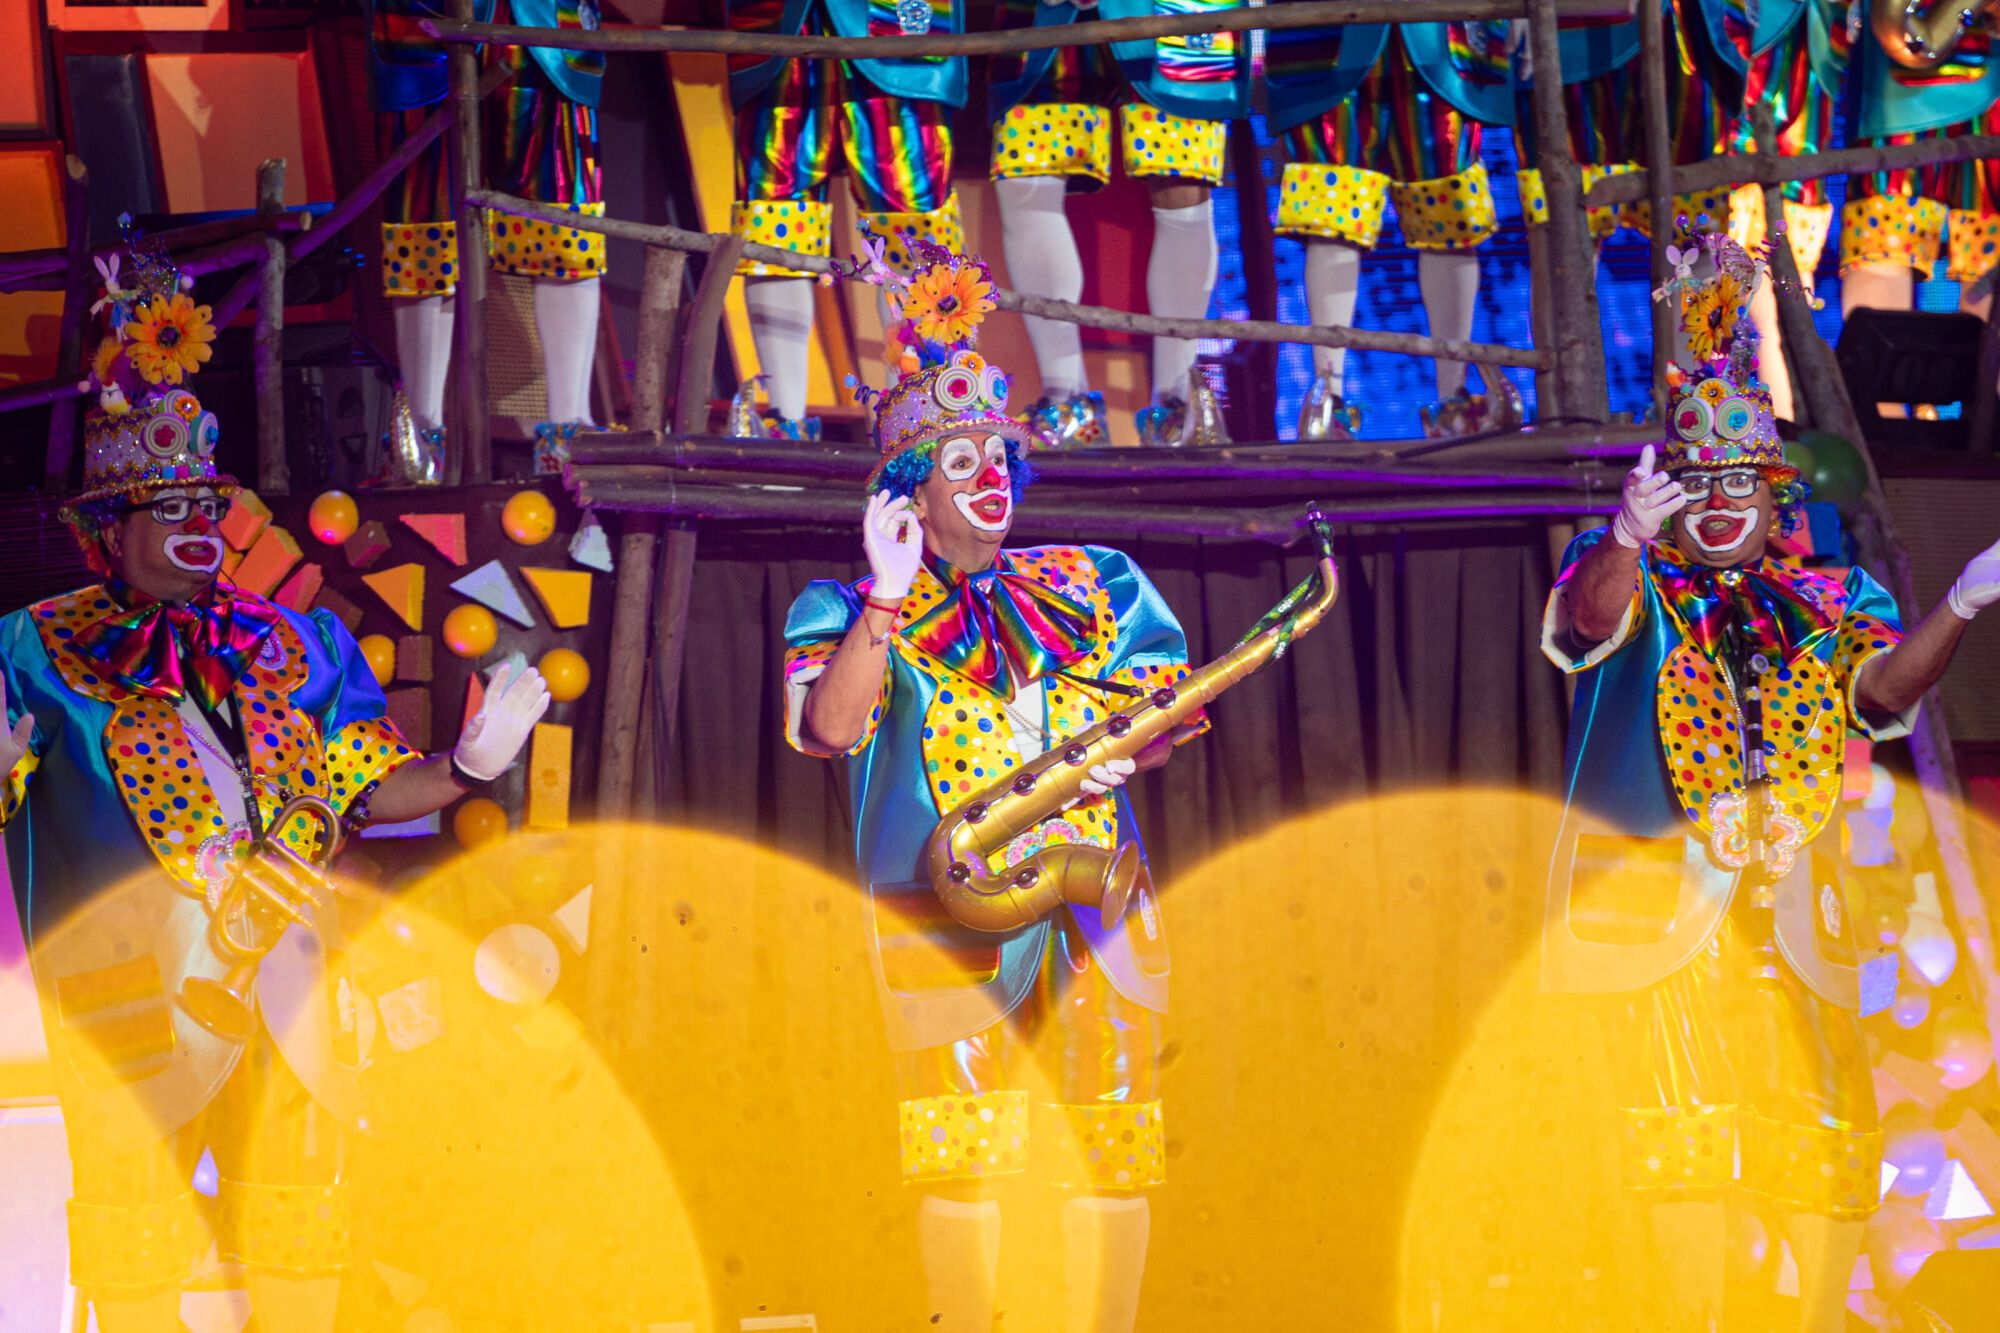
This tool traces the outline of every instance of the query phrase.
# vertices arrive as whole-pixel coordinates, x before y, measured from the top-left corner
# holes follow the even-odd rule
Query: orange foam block
[[[425,584],[425,569],[419,564],[410,563],[363,575],[363,582],[374,591],[387,607],[413,631],[422,631]]]
[[[218,530],[228,546],[239,552],[248,551],[271,520],[271,511],[252,490],[244,489],[233,496],[230,511],[219,523]]]
[[[586,626],[589,621],[593,575],[587,571],[524,567],[521,571],[545,607],[554,627],[566,629]]]
[[[441,514],[400,514],[400,521],[421,537],[454,565],[462,566],[467,563],[466,525],[463,513],[445,513]]]
[[[272,525],[266,527],[243,558],[232,577],[238,587],[260,596],[269,597],[302,558],[302,550],[285,528]]]
[[[537,829],[558,829],[568,827],[571,774],[572,736],[571,727],[557,724],[536,724],[531,742],[525,827]]]
[[[468,726],[483,705],[485,694],[485,689],[482,679],[475,670],[468,679],[461,725],[461,731]]]
[[[226,548],[220,568],[222,575],[234,582],[236,573],[242,562],[244,556],[242,552]]]
[[[280,588],[273,599],[281,605],[302,614],[306,613],[314,604],[324,582],[323,570],[318,563],[306,563],[298,568]]]

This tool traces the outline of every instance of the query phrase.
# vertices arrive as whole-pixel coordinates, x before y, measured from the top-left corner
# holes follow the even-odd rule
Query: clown
[[[1960,308],[1984,318],[1989,306],[1971,288],[2000,264],[2000,162],[1976,160],[1915,170],[1904,169],[1851,178],[1842,217],[1841,274],[1843,311],[1866,307],[1902,310],[1913,309],[1915,283],[1928,279],[1941,256],[1947,259],[1946,277],[1962,284]],[[1920,137],[2000,133],[2000,54],[1995,48],[2000,5],[1920,1],[1909,5],[1872,3],[1870,32],[1860,38],[1858,110],[1852,135],[1856,142],[1906,143]],[[1940,19],[1952,24],[1939,39]]]
[[[87,423],[84,488],[63,510],[101,582],[0,618],[0,814],[18,910],[48,1021],[47,1036],[72,1153],[74,1193],[69,1209],[72,1278],[106,1332],[179,1329],[179,1294],[214,1240],[222,1257],[245,1265],[259,1323],[276,1329],[330,1330],[348,1240],[339,1125],[326,1107],[334,1086],[324,1029],[271,1018],[273,997],[311,995],[326,987],[313,931],[291,926],[259,972],[249,1040],[220,1035],[196,1020],[186,986],[223,975],[208,938],[210,911],[269,838],[312,856],[324,832],[305,818],[276,819],[296,796],[318,796],[349,823],[419,819],[500,775],[514,761],[549,696],[533,670],[498,683],[450,756],[414,754],[385,715],[385,700],[350,633],[326,611],[299,614],[235,587],[219,574],[225,550],[218,528],[238,489],[213,463],[219,427],[183,382],[208,354],[207,308],[189,304],[170,268],[144,258],[107,293],[115,327],[95,361],[101,404]],[[220,1175],[212,1209],[191,1192],[191,1172],[208,1149]]]
[[[967,67],[964,58],[877,58],[838,62],[731,56],[729,78],[737,151],[737,196],[731,230],[750,241],[824,257],[830,253],[832,206],[828,198],[836,144],[843,153],[862,228],[878,240],[882,262],[907,270],[909,237],[919,237],[954,249],[963,245],[960,205],[952,186],[953,113],[967,97]],[[754,344],[775,415],[770,433],[790,439],[817,437],[819,423],[805,419],[814,302],[811,273],[747,259],[740,263]],[[890,6],[859,0],[784,0],[783,4],[727,0],[728,25],[736,31],[791,35],[830,33],[853,37],[963,32],[962,0],[902,0]]]
[[[1068,47],[995,57],[991,74],[992,165],[1009,273],[1019,291],[1072,302],[1082,298],[1082,260],[1063,205],[1068,192],[1095,190],[1111,179],[1112,122],[1117,123],[1123,173],[1143,181],[1150,196],[1153,228],[1147,268],[1147,309],[1159,316],[1205,318],[1219,271],[1211,192],[1224,178],[1228,122],[1247,113],[1251,46],[1245,33],[1220,33],[1087,47]],[[1027,317],[1043,394],[1029,419],[1057,447],[1108,443],[1103,397],[1089,389],[1078,325]],[[1186,340],[1155,337],[1151,357],[1152,404],[1137,417],[1141,444],[1215,443],[1222,426],[1213,393],[1195,371],[1196,345]],[[1085,14],[1110,19],[1209,12],[1238,7],[1242,0],[1005,0],[1000,9],[1002,27],[1064,26]]]
[[[1511,124],[1514,112],[1507,23],[1487,20],[1271,32],[1265,60],[1271,130],[1282,133],[1286,157],[1275,230],[1306,243],[1306,288],[1313,323],[1351,327],[1358,298],[1362,256],[1379,243],[1385,205],[1393,199],[1406,243],[1419,252],[1418,279],[1432,337],[1469,340],[1479,285],[1477,250],[1497,229],[1496,213],[1479,151],[1484,126]],[[1315,379],[1301,411],[1300,439],[1353,439],[1362,413],[1344,394],[1344,349],[1314,348]],[[1450,435],[1480,428],[1480,408],[1465,392],[1465,364],[1440,360],[1435,367],[1439,401],[1422,415],[1426,434]]]
[[[1065,1266],[1079,1329],[1131,1329],[1150,1225],[1144,1191],[1164,1178],[1156,1054],[1167,996],[1167,957],[1157,900],[1143,887],[1120,920],[1068,909],[1004,935],[974,932],[947,915],[923,871],[922,848],[939,821],[977,791],[1116,711],[1118,700],[1186,675],[1183,631],[1148,579],[1125,554],[1099,547],[1008,548],[1005,544],[1028,474],[1026,428],[1007,415],[1008,379],[971,348],[987,285],[983,265],[926,247],[913,287],[932,281],[973,295],[970,319],[948,324],[929,303],[902,306],[920,353],[875,406],[878,450],[860,535],[871,573],[852,585],[816,580],[793,603],[786,626],[787,739],[807,755],[847,758],[854,794],[857,859],[873,900],[876,975],[902,1082],[903,1179],[924,1192],[920,1221],[930,1306],[947,1328],[989,1328],[1001,1216],[980,1182],[1027,1169],[1066,1136],[1109,1133],[1122,1147],[1049,1182],[1074,1193],[1063,1209]],[[1012,864],[1045,845],[1137,843],[1131,808],[1119,788],[1136,770],[1157,767],[1206,724],[1193,721],[1136,756],[1093,766],[1081,799],[1015,838],[994,864]],[[1065,1049],[1054,1105],[1030,1105],[1024,1074],[1038,1049]]]
[[[1624,1117],[1626,1183],[1652,1198],[1657,1240],[1682,1307],[1659,1327],[1709,1329],[1723,1294],[1720,1206],[1755,1194],[1785,1211],[1809,1329],[1839,1328],[1862,1222],[1879,1203],[1881,1138],[1858,1011],[1867,990],[1840,880],[1837,808],[1847,732],[1884,740],[1905,734],[1920,696],[1941,677],[1973,615],[2000,599],[2000,543],[1974,559],[1939,606],[1906,636],[1891,597],[1859,568],[1839,578],[1779,562],[1767,550],[1771,533],[1796,525],[1804,489],[1783,454],[1748,332],[1737,332],[1759,269],[1731,239],[1709,235],[1717,276],[1679,291],[1693,358],[1675,389],[1660,470],[1650,446],[1628,478],[1614,524],[1571,543],[1545,615],[1543,651],[1578,680],[1569,750],[1568,803],[1552,869],[1542,978],[1549,990],[1604,993],[1614,1081]]]
[[[600,217],[604,208],[598,150],[598,115],[603,69],[602,53],[503,46],[495,56],[513,75],[485,104],[485,172],[489,188]],[[451,362],[458,262],[457,205],[450,188],[445,136],[437,138],[383,196],[382,280],[394,317],[400,367],[414,425],[426,443],[442,481],[444,391]],[[488,250],[494,270],[529,278],[544,371],[547,419],[536,426],[536,462],[541,472],[555,469],[573,432],[593,424],[590,397],[605,259],[604,238],[596,233],[490,214]],[[416,28],[424,18],[449,17],[448,6],[429,0],[370,0],[369,71],[379,150],[385,156],[444,102],[449,92],[446,48]],[[504,0],[477,0],[477,20],[553,28],[595,28],[599,20],[597,0]]]

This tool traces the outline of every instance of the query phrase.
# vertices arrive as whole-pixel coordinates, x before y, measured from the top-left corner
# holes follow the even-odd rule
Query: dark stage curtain
[[[1453,783],[1557,791],[1561,775],[1566,707],[1563,680],[1538,651],[1539,616],[1553,576],[1549,529],[1539,522],[1339,533],[1340,601],[1328,621],[1277,664],[1218,701],[1212,734],[1182,749],[1164,771],[1143,778],[1135,797],[1156,880],[1289,816],[1366,793]],[[655,753],[662,817],[736,832],[837,870],[851,858],[844,764],[800,757],[784,744],[779,680],[784,616],[796,593],[815,577],[853,579],[865,573],[855,538],[818,534],[716,534],[704,531],[693,578],[689,643],[675,735]],[[1133,539],[1106,532],[1100,542],[1128,551],[1148,573],[1183,623],[1197,664],[1220,654],[1313,567],[1307,550],[1182,539]]]

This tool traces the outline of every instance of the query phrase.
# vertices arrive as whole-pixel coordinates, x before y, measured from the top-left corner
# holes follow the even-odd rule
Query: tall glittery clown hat
[[[213,459],[220,434],[215,417],[185,384],[211,356],[215,333],[208,305],[196,305],[187,292],[191,285],[160,250],[142,245],[125,216],[120,218],[127,249],[95,260],[104,286],[91,314],[102,319],[104,330],[93,355],[88,385],[98,396],[86,417],[83,487],[61,511],[66,522],[78,523],[87,507],[171,486],[204,485],[224,493],[236,489],[235,479],[220,474]]]
[[[873,439],[880,457],[867,481],[871,489],[896,460],[931,448],[956,430],[972,429],[1001,436],[1026,448],[1036,439],[1028,426],[1006,414],[1011,381],[1003,370],[976,352],[979,327],[996,305],[991,271],[980,257],[960,254],[915,236],[908,243],[915,266],[906,278],[884,263],[885,240],[870,236],[852,266],[834,265],[835,275],[881,286],[891,306],[894,326],[891,336],[900,347],[897,384],[879,392],[847,377],[857,401],[874,403]]]
[[[1654,294],[1655,301],[1678,297],[1680,325],[1686,337],[1687,357],[1670,368],[1669,429],[1661,462],[1662,470],[1758,468],[1775,488],[1785,489],[1797,481],[1800,471],[1785,460],[1768,387],[1758,378],[1757,334],[1746,310],[1759,281],[1769,276],[1761,260],[1723,232],[1704,232],[1668,249],[1676,274]],[[1712,259],[1712,275],[1697,279],[1693,270],[1704,252]]]

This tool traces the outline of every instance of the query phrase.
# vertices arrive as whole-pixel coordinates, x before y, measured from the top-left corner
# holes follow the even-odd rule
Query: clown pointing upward
[[[1888,740],[1906,733],[1917,701],[1942,675],[1972,618],[2000,599],[2000,543],[1973,559],[1941,604],[1906,635],[1890,594],[1859,568],[1840,578],[1778,562],[1766,550],[1772,531],[1795,526],[1804,490],[1784,456],[1744,315],[1761,268],[1728,237],[1706,236],[1716,275],[1680,286],[1693,360],[1675,387],[1661,469],[1650,446],[1626,481],[1614,524],[1573,541],[1545,613],[1544,652],[1578,681],[1569,751],[1569,805],[1551,874],[1543,979],[1548,989],[1616,995],[1607,1012],[1629,1183],[1655,1201],[1655,1236],[1681,1306],[1657,1327],[1708,1329],[1722,1305],[1722,1235],[1709,1210],[1740,1186],[1786,1211],[1808,1329],[1839,1328],[1861,1222],[1879,1203],[1881,1136],[1860,1022],[1860,960],[1842,891],[1837,812],[1847,732]]]

